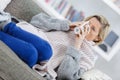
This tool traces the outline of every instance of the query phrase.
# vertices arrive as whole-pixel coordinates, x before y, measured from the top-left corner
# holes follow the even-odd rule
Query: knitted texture
[[[71,31],[67,32],[59,31],[46,32],[42,33],[44,32],[40,29],[35,28],[34,26],[30,25],[29,24],[25,22],[21,22],[21,23],[16,24],[19,25],[21,28],[33,33],[41,37],[42,35],[42,38],[48,41],[48,39],[51,45],[53,50],[53,55],[51,59],[50,60],[47,65],[48,65],[48,69],[50,74],[55,77],[56,76],[57,76],[56,72],[54,70],[57,66],[58,68],[59,63],[60,64],[64,57],[68,46],[72,46],[74,43],[75,36],[73,32]],[[91,48],[91,45],[89,44],[88,43],[86,40],[84,40],[81,47],[80,51],[84,52],[85,53],[81,54],[80,64],[81,68],[85,69],[85,71],[86,71],[94,67],[95,62],[97,58],[97,56],[93,51]],[[31,28],[32,30],[28,30],[29,27],[29,29]],[[27,27],[28,24],[28,28]]]
[[[39,28],[41,28],[45,30],[45,31],[56,30],[68,31],[69,29],[68,24],[69,26],[69,21],[67,20],[59,20],[53,17],[51,17],[43,13],[41,13],[36,15],[32,18],[32,19],[30,23]]]
[[[31,24],[40,29],[38,30],[40,31],[44,30],[44,32],[50,42],[51,45],[53,50],[53,55],[49,62],[48,63],[48,70],[50,71],[51,75],[57,76],[56,75],[56,74],[54,70],[52,69],[55,69],[60,64],[64,57],[67,49],[67,47],[72,46],[74,45],[75,39],[74,41],[75,37],[75,33],[74,35],[73,31],[68,31],[69,29],[69,21],[65,20],[60,20],[46,15],[42,13],[43,14],[39,14],[33,17],[31,21]],[[93,46],[87,42],[89,41],[84,40],[80,50],[81,52],[82,50],[83,54],[81,54],[80,65],[80,67],[86,71],[94,67],[95,62],[97,58],[96,56],[97,56],[93,51],[91,48]],[[58,30],[56,31],[50,31],[52,30]],[[64,32],[65,31],[67,32]]]
[[[65,80],[63,79],[68,80],[75,80],[80,79],[81,75],[81,73],[83,73],[85,72],[82,72],[82,69],[80,69],[80,65],[79,60],[80,62],[80,55],[81,57],[80,53],[83,53],[78,51],[73,47],[68,47],[68,49],[67,49],[65,57],[61,63],[57,71],[57,80]],[[73,65],[75,66],[70,66]]]
[[[74,37],[75,37],[73,33],[74,32],[67,32],[67,33],[59,31],[55,31],[57,32],[46,32],[46,34],[53,48],[53,53],[54,53],[51,59],[48,64],[48,65],[50,68],[55,69],[60,63],[62,61],[64,57],[68,46],[70,46],[74,44]],[[84,39],[82,46],[80,50],[80,51],[84,52],[81,54],[80,62],[79,60],[80,64],[80,67],[84,69],[85,69],[85,71],[89,70],[89,69],[93,68],[97,58],[97,55],[94,53],[89,44],[87,44],[87,43]]]

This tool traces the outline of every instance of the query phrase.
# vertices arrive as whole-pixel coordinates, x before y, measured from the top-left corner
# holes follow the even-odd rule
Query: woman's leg
[[[33,34],[21,29],[22,28],[17,27],[16,24],[15,24],[11,22],[12,23],[10,23],[5,26],[3,31],[6,33],[7,33],[15,37],[30,43],[33,45],[35,45],[33,46],[37,49],[38,53],[38,62],[42,62],[47,61],[51,58],[52,54],[52,49],[49,43],[48,42]]]
[[[36,64],[38,58],[38,54],[36,48],[31,44],[22,40],[16,38],[11,36],[11,35],[5,33],[1,31],[0,32],[0,40],[2,41],[12,49],[16,54],[17,55],[19,55],[17,56],[25,62],[25,63],[31,67]]]

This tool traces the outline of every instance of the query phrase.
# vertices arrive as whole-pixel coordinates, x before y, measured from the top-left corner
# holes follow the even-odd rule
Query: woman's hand
[[[90,27],[89,29],[88,25],[86,25],[83,30],[80,28],[80,33],[76,34],[75,39],[75,45],[74,45],[77,50],[79,50],[83,41],[84,40],[86,35],[88,35],[89,30],[90,32]]]
[[[79,26],[84,22],[71,22],[69,26],[70,28],[70,30],[74,30],[75,27]]]

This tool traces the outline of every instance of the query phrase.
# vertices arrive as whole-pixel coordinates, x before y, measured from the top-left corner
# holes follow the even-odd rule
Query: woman
[[[53,55],[48,65],[49,68],[50,66],[50,69],[55,69],[58,67],[57,73],[58,75],[58,80],[75,80],[80,79],[81,75],[85,72],[93,68],[96,61],[97,57],[96,53],[93,51],[91,47],[94,45],[97,45],[101,43],[105,38],[108,32],[109,27],[110,27],[108,22],[105,17],[104,17],[100,15],[94,15],[87,18],[82,22],[76,22],[72,23],[66,20],[60,20],[49,16],[41,13],[37,15],[32,18],[31,22],[34,26],[43,30],[50,41],[51,44],[53,48]],[[87,21],[89,21],[89,24],[85,25],[84,31],[80,29],[80,33],[76,34],[74,34],[74,28],[79,26],[80,28],[80,25],[85,24],[83,23]],[[53,74],[52,72],[51,76]],[[88,26],[90,27],[87,27]]]

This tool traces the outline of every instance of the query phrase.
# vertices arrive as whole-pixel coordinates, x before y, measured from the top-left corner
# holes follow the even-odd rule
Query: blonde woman
[[[72,23],[67,20],[60,20],[49,16],[42,13],[40,13],[32,18],[31,23],[31,24],[40,29],[44,30],[44,32],[48,38],[52,46],[53,50],[53,55],[48,65],[50,68],[54,69],[58,68],[57,71],[57,79],[60,80],[75,80],[80,79],[81,75],[85,72],[93,68],[95,63],[97,59],[97,54],[92,50],[92,46],[100,44],[105,38],[108,33],[109,28],[110,26],[108,22],[104,16],[100,15],[94,15],[87,18],[84,21],[80,22],[74,22]],[[75,34],[74,31],[76,27],[79,27],[79,33]],[[83,30],[80,28],[85,22],[89,22],[85,25]],[[53,74],[52,72],[51,75]]]
[[[75,36],[75,42],[74,47],[68,49],[66,53],[67,54],[63,61],[62,62],[58,69],[58,80],[62,80],[64,79],[71,80],[75,80],[80,79],[80,76],[85,72],[93,68],[96,60],[97,58],[97,56],[93,50],[92,52],[92,46],[98,45],[98,44],[102,43],[102,42],[105,38],[108,33],[109,25],[109,24],[105,18],[101,15],[95,15],[91,16],[85,19],[84,22],[81,23],[72,23],[70,24],[70,28],[72,27],[73,29],[74,25],[80,26],[79,25],[85,24],[83,23],[87,21],[89,21],[89,23],[87,26],[86,24],[83,32],[81,29],[80,33]],[[77,50],[78,50],[78,52],[74,52]],[[77,67],[76,64],[79,64]],[[81,25],[80,27],[82,27]],[[87,27],[88,25],[89,27]],[[90,31],[89,30],[90,27]],[[73,49],[73,53],[72,51]],[[79,54],[79,58],[78,56]],[[65,71],[65,75],[64,73]],[[78,54],[75,54],[76,53]]]

